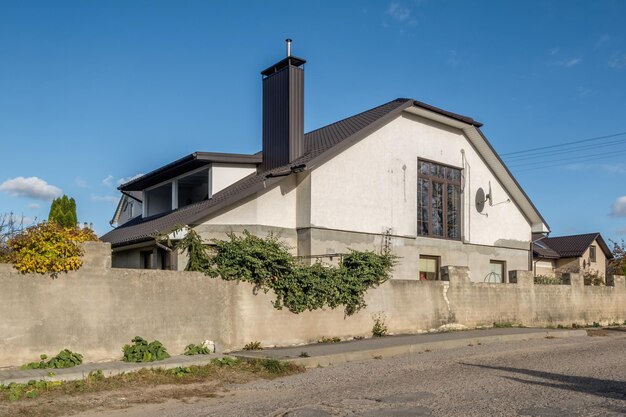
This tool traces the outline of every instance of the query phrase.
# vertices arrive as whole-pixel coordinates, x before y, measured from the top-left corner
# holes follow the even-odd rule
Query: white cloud
[[[138,178],[144,175],[144,173],[140,173],[126,178],[121,178],[117,180],[117,185],[119,186]]]
[[[567,68],[570,68],[575,66],[582,62],[582,58],[573,58],[569,59],[553,61],[552,60],[551,65]]]
[[[625,228],[621,228],[616,230],[616,234],[621,235],[626,235],[626,226]]]
[[[74,181],[75,184],[80,188],[89,188],[89,186],[87,182],[83,179],[79,177],[76,177]]]
[[[35,210],[40,208],[40,205],[36,203],[32,203],[27,206],[27,207],[32,210]]]
[[[555,47],[550,50],[550,55],[554,56],[555,55],[559,53],[560,49],[559,47]]]
[[[412,9],[398,2],[391,2],[385,12],[385,16],[389,17],[391,21],[392,20],[404,26],[415,27],[417,24],[417,20],[412,15]],[[383,22],[383,27],[390,27],[389,23],[386,18]]]
[[[105,187],[109,188],[113,188],[113,182],[114,178],[112,175],[108,175],[107,177],[102,180],[101,184]]]
[[[386,12],[391,17],[400,22],[403,22],[407,20],[411,17],[411,11],[409,8],[405,7],[398,3],[394,2],[389,5],[389,6]]]
[[[623,197],[620,197],[613,203],[611,212],[611,216],[618,217],[626,217],[626,196],[621,196]]]
[[[91,196],[91,200],[94,201],[102,201],[114,204],[118,204],[120,197],[116,196],[108,195],[100,195],[92,194]]]
[[[608,62],[608,66],[611,68],[620,70],[626,68],[626,53],[614,53],[611,57]]]
[[[580,58],[574,58],[564,62],[563,65],[564,67],[569,68],[574,66],[580,63],[583,60]]]
[[[25,197],[49,201],[62,194],[62,190],[55,186],[49,184],[45,181],[37,177],[30,177],[26,178],[21,176],[4,181],[0,186],[0,191],[3,191],[15,197]]]

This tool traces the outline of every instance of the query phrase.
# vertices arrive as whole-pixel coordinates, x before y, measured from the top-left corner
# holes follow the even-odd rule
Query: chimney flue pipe
[[[292,40],[288,38],[287,40],[286,38],[286,53],[287,57],[291,57],[291,46]]]

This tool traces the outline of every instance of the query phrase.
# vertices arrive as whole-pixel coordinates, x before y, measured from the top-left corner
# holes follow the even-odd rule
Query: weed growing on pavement
[[[272,359],[245,361],[226,357],[222,359],[213,359],[209,365],[201,366],[179,367],[171,369],[143,369],[136,372],[125,373],[117,376],[105,377],[100,369],[90,373],[82,380],[62,382],[58,381],[38,381],[32,380],[25,384],[12,383],[7,385],[0,385],[0,404],[5,401],[11,402],[32,399],[42,396],[48,396],[73,395],[81,393],[91,393],[140,387],[151,387],[170,384],[187,384],[211,381],[228,383],[237,382],[246,382],[254,377],[271,378],[299,373],[304,370],[301,366]]]
[[[211,352],[209,348],[205,346],[201,345],[190,344],[185,347],[184,355],[188,356],[201,355],[207,355],[211,354]]]
[[[21,366],[21,369],[36,369],[57,368],[55,369],[73,367],[82,364],[83,357],[81,354],[73,352],[67,349],[64,349],[55,356],[46,361],[49,357],[44,354],[40,355],[41,362],[32,362]]]
[[[325,336],[318,340],[318,343],[336,343],[341,342],[341,339],[338,337],[325,337]]]
[[[388,329],[384,317],[380,314],[374,317],[374,324],[372,329],[372,333],[373,337],[382,337],[386,335],[387,335]]]
[[[170,356],[165,347],[157,340],[150,342],[138,336],[132,339],[133,345],[124,345],[122,349],[123,351],[123,356],[122,360],[126,362],[146,362],[159,361],[170,357]]]
[[[304,358],[310,357],[309,353],[305,351],[304,351],[299,354],[299,357]]]
[[[257,341],[252,341],[254,342],[250,342],[244,346],[243,350],[247,350],[251,351],[252,350],[262,350],[261,342]]]

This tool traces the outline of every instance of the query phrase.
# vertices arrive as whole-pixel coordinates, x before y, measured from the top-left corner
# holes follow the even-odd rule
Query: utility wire
[[[533,167],[528,167],[520,169],[515,169],[515,172],[518,173],[533,171],[554,167],[566,165],[571,164],[571,162],[567,163],[558,163],[541,166]],[[609,155],[606,155],[593,158],[589,158],[581,162],[595,161],[598,160],[610,159],[616,157],[624,158],[621,154],[613,154]]]
[[[626,131],[609,135],[595,137],[572,141],[559,144],[552,145],[534,148],[513,152],[506,153],[499,155],[502,157],[507,157],[513,155],[524,154],[530,152],[541,150],[552,149],[570,145],[595,141],[612,138],[620,136],[626,135]]]
[[[548,159],[535,160],[531,161],[518,161],[508,163],[512,167],[517,167],[533,165],[539,165],[547,163],[557,163],[570,161],[575,160],[583,160],[592,157],[606,155],[610,155],[622,153],[626,151],[626,148],[622,147],[620,148],[616,148],[609,150],[601,151],[593,153],[587,153],[583,155],[571,155]]]
[[[570,153],[575,153],[590,150],[594,150],[605,147],[618,145],[626,143],[626,137],[618,139],[615,139],[611,141],[595,144],[575,146],[570,149],[552,150],[534,151],[524,154],[507,157],[503,157],[506,161],[512,164],[522,160],[529,159],[552,157],[552,156]]]
[[[626,152],[626,149],[620,149],[609,153],[605,152],[590,154],[589,155],[575,156],[570,157],[551,160],[538,161],[534,162],[527,162],[516,164],[511,165],[511,168],[515,168],[527,166],[531,166],[540,165],[548,163],[567,163],[573,161],[587,160],[593,157],[608,157],[612,156]]]

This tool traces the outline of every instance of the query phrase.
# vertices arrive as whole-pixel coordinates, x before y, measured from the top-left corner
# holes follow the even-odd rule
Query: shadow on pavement
[[[542,371],[509,367],[484,365],[465,363],[459,363],[462,365],[502,371],[534,377],[543,379],[548,381],[539,381],[516,377],[505,377],[505,378],[522,383],[554,388],[590,394],[606,398],[616,399],[626,402],[626,381],[621,381],[607,380],[587,377],[567,375]]]

